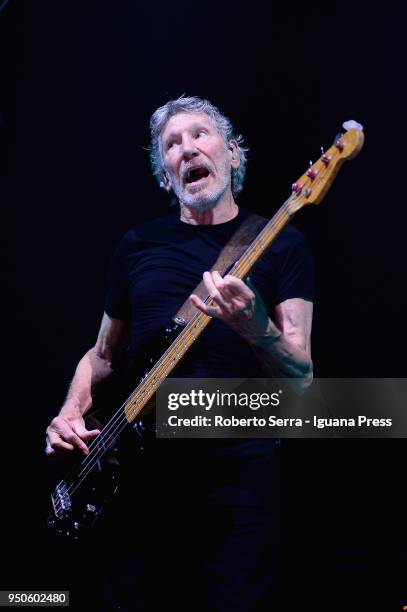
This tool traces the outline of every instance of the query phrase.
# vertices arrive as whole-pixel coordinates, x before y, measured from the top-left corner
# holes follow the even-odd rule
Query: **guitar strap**
[[[225,246],[223,248],[210,271],[217,271],[222,275],[229,269],[234,262],[236,262],[257,236],[261,227],[267,219],[256,214],[252,214],[241,224]],[[179,310],[173,319],[176,322],[182,323],[182,325],[189,323],[193,316],[199,312],[188,298]],[[202,280],[193,292],[205,302],[209,295],[203,280]]]

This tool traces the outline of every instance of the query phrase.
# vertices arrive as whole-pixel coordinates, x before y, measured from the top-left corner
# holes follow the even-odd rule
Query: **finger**
[[[90,441],[94,439],[101,433],[100,430],[86,430],[86,432],[80,436],[83,440],[88,441]]]
[[[55,454],[55,452],[53,448],[51,446],[47,445],[45,449],[45,452],[47,456],[51,456],[51,455]]]
[[[54,420],[51,425],[51,430],[49,435],[54,431],[63,441],[68,443],[82,452],[87,455],[89,451],[85,443],[81,439],[74,431],[71,426],[66,423],[63,418],[59,418],[58,420]]]
[[[83,440],[73,432],[66,439],[66,441],[73,445],[76,448],[82,452],[83,454],[87,455],[89,454],[89,450],[87,446]]]
[[[235,297],[235,291],[232,290],[226,282],[224,282],[222,290],[222,294],[227,301],[231,302]]]
[[[222,290],[224,285],[223,279],[218,272],[204,272],[204,280],[205,284],[210,296],[214,302],[220,306],[221,310],[228,310],[228,305],[222,294]],[[211,308],[211,306],[208,307]]]
[[[219,312],[218,308],[206,305],[199,297],[194,294],[193,293],[190,297],[192,304],[202,312],[207,315],[211,317],[218,316]]]
[[[226,275],[224,279],[225,285],[235,296],[240,295],[248,299],[252,299],[255,297],[255,293],[240,279],[231,275]]]
[[[219,291],[214,282],[211,272],[206,271],[208,272],[204,272],[203,277],[204,282],[207,290],[210,296],[210,297],[214,297],[215,295],[219,293]]]
[[[74,446],[62,440],[60,436],[56,433],[52,431],[48,431],[46,438],[47,440],[47,444],[45,449],[46,455],[52,455],[59,451],[65,450],[68,451],[72,451],[74,448]]]
[[[49,456],[53,456],[59,452],[66,451],[70,451],[74,450],[74,446],[70,444],[65,442],[61,439],[59,439],[52,444],[54,445],[47,445],[45,449],[45,453]]]
[[[88,430],[84,424],[82,423],[73,423],[72,426],[73,431],[83,440],[90,440],[94,438],[98,435],[100,434],[100,430],[96,429],[92,430]]]
[[[225,285],[224,280],[218,271],[213,271],[212,274],[212,279],[214,284],[217,289],[221,290],[224,286]]]
[[[203,301],[195,294],[191,294],[189,298],[193,305],[201,311],[205,313],[206,313],[206,307]]]
[[[218,290],[223,301],[220,305],[225,306],[229,311],[235,294],[230,289],[228,285],[222,277],[219,272],[215,271],[211,274],[215,285]],[[220,300],[217,300],[219,304]]]
[[[247,285],[247,284],[240,279],[234,276],[230,275],[226,275],[224,279],[225,283],[231,291],[235,293],[244,294],[251,297],[256,297],[254,293]]]
[[[217,293],[212,296],[211,297],[212,301],[219,307],[221,314],[223,311],[226,315],[229,312],[230,308],[230,304],[226,298],[225,300],[226,296],[222,296],[220,292],[218,290]],[[211,305],[209,305],[209,308],[211,308]]]

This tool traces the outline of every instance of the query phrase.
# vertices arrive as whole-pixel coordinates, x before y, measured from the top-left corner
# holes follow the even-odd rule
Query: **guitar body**
[[[116,495],[119,485],[119,463],[113,455],[96,462],[86,477],[86,485],[71,493],[71,479],[61,480],[55,488],[51,496],[52,506],[52,513],[47,520],[48,526],[56,536],[61,536],[76,540],[81,536],[86,529],[93,526],[100,517],[105,507]],[[79,461],[77,466],[71,474],[79,474],[81,470]]]
[[[76,451],[56,466],[58,474],[69,474],[69,477],[59,480],[51,495],[52,511],[46,522],[56,536],[77,540],[98,521],[107,505],[111,502],[118,492],[120,484],[120,454],[119,441],[114,427],[103,425],[96,415],[107,412],[106,400],[104,391],[106,390],[110,401],[115,394],[104,386],[98,393],[90,413],[84,417],[87,429],[100,429],[101,433],[90,445],[90,454],[85,458]],[[120,445],[131,445],[133,450],[141,452],[149,438],[155,437],[155,405],[154,397],[143,408],[143,418],[139,418],[120,429]],[[152,367],[180,333],[182,326],[178,323],[173,323],[156,337],[152,351],[152,356],[145,360],[145,364],[141,371],[145,373],[140,377],[140,371],[132,376],[133,381],[138,379],[140,384],[148,375],[148,368]],[[114,386],[120,386],[122,396],[124,387],[131,385],[127,374],[124,381],[120,375]],[[116,419],[122,409],[116,413]]]

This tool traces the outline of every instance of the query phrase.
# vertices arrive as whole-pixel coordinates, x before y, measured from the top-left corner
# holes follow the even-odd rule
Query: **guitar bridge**
[[[66,518],[72,507],[70,495],[68,491],[68,487],[66,481],[61,481],[56,487],[54,491],[51,496],[52,503],[54,512],[56,517],[60,519]]]

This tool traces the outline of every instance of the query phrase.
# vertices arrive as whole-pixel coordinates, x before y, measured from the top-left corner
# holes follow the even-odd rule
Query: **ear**
[[[164,188],[168,193],[172,190],[172,186],[171,181],[166,171],[163,171],[162,174],[162,178],[160,184],[160,186]]]
[[[239,149],[238,144],[235,140],[230,140],[229,143],[229,147],[231,154],[231,164],[232,168],[238,168],[240,165],[240,153]]]

